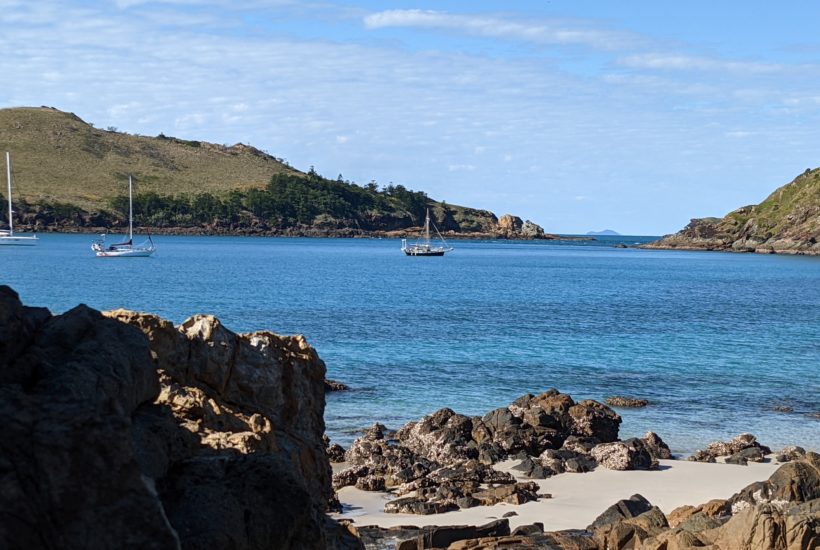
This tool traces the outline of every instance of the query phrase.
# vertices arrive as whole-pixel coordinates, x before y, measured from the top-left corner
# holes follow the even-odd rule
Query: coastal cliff
[[[791,182],[779,188],[758,205],[745,206],[734,211],[721,218],[711,218],[693,219],[687,227],[675,234],[666,236],[657,241],[640,246],[643,248],[694,250],[710,250],[767,253],[820,255],[820,168],[806,171]]]
[[[324,363],[302,337],[282,337],[265,331],[241,335],[228,330],[212,316],[194,316],[177,327],[159,317],[120,310],[104,314],[82,305],[55,317],[46,309],[23,306],[13,289],[0,286],[0,422],[4,426],[0,447],[0,543],[3,548],[326,548],[357,548],[361,545],[325,515],[332,496],[330,467],[324,451]]]

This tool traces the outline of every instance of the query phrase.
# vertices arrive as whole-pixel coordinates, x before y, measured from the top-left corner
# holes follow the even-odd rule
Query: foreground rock
[[[10,288],[0,286],[0,422],[4,427],[0,456],[0,548],[112,548],[125,546],[147,548],[322,548],[360,545],[324,515],[332,495],[330,469],[323,442],[324,364],[302,338],[282,337],[264,332],[238,336],[209,316],[195,316],[178,327],[155,316],[116,310],[106,316],[83,305],[55,317],[44,309],[24,307]]]
[[[513,533],[487,534],[480,530],[493,527],[469,528],[461,527],[437,529],[456,534],[458,540],[446,539],[438,547],[422,535],[426,530],[410,527],[384,529],[365,527],[357,530],[374,546],[389,536],[401,550],[433,548],[484,550],[519,549],[582,550],[680,550],[694,548],[717,550],[808,550],[820,547],[820,455],[807,453],[805,459],[783,465],[767,481],[753,484],[726,500],[713,500],[699,506],[685,506],[670,512],[668,517],[639,494],[620,501],[603,511],[586,529],[545,532],[536,524],[517,529]]]
[[[400,498],[385,505],[386,512],[429,514],[503,502],[516,504],[538,499],[538,486],[532,483],[516,483],[515,477],[491,467],[498,462],[513,458],[520,461],[513,469],[525,477],[540,479],[567,472],[588,472],[600,464],[611,469],[653,469],[660,458],[670,458],[669,449],[656,434],[649,433],[643,439],[617,440],[621,417],[604,404],[588,400],[577,403],[568,395],[553,389],[538,395],[526,394],[507,406],[489,412],[482,417],[469,417],[444,408],[415,422],[410,422],[392,434],[387,433],[382,425],[376,424],[352,444],[344,456],[351,467],[334,475],[334,489],[352,485],[369,490],[389,489]]]

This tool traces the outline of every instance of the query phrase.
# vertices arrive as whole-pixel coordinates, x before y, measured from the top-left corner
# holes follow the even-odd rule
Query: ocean
[[[177,323],[196,313],[213,313],[230,329],[241,332],[265,329],[284,334],[304,334],[327,364],[328,377],[348,384],[353,389],[327,395],[326,430],[332,440],[348,445],[362,429],[377,421],[394,428],[443,407],[478,416],[529,392],[535,394],[554,387],[578,400],[621,395],[648,399],[652,403],[644,409],[620,409],[622,438],[655,431],[678,453],[689,453],[712,441],[749,431],[774,449],[792,443],[820,451],[820,258],[707,252],[662,251],[614,248],[614,244],[648,242],[650,237],[601,237],[589,242],[452,241],[455,251],[442,258],[404,257],[398,240],[158,236],[155,258],[97,259],[89,249],[93,235],[42,234],[37,247],[0,247],[0,283],[14,287],[24,303],[63,312],[81,302],[99,309],[125,308],[156,313]],[[792,412],[777,412],[774,407],[792,407]]]

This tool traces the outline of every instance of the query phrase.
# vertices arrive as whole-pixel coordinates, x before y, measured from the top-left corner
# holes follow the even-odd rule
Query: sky
[[[693,217],[720,216],[741,206],[760,202],[772,191],[820,161],[820,3],[801,1],[706,1],[580,0],[417,2],[246,0],[0,0],[0,108],[43,105],[74,113],[96,126],[145,135],[166,135],[225,144],[247,143],[285,160],[294,167],[360,183],[400,184],[446,202],[518,215],[560,234],[612,229],[624,234],[659,235],[678,231]]]

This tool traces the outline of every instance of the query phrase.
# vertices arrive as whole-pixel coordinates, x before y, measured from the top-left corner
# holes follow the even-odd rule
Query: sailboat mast
[[[11,188],[11,174],[10,153],[6,151],[7,178],[7,184],[8,213],[9,235],[13,235],[12,207]]]
[[[426,209],[425,231],[425,238],[428,244],[429,244],[430,240],[430,225],[429,208]]]
[[[129,241],[133,241],[133,218],[132,197],[132,178],[129,174]]]

